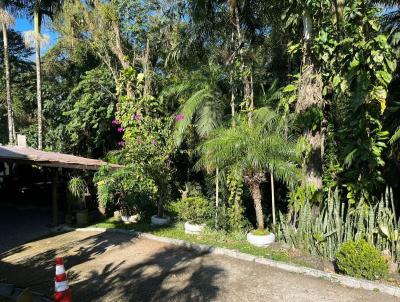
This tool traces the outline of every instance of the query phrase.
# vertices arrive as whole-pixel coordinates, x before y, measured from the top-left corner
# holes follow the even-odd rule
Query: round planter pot
[[[151,216],[151,224],[156,225],[166,225],[170,222],[170,218],[168,217],[161,218],[156,215],[152,215],[154,216]]]
[[[247,236],[247,241],[253,245],[261,247],[265,247],[271,244],[275,241],[275,235],[272,233],[270,233],[266,235],[255,235],[251,233],[248,233]]]
[[[114,215],[113,213],[115,219],[118,221],[121,221],[122,220],[121,216],[121,212],[119,211],[114,211]]]
[[[190,234],[200,234],[203,230],[205,226],[204,224],[200,225],[194,224],[192,224],[188,222],[184,223],[185,233]]]
[[[121,215],[121,219],[124,223],[128,224],[131,222],[129,220],[130,216]]]
[[[140,214],[134,214],[136,215],[131,215],[129,218],[129,222],[131,223],[135,223],[139,222],[141,218]]]

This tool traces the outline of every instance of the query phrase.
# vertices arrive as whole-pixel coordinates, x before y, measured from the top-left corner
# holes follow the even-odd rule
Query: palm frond
[[[221,170],[235,168],[245,174],[249,173],[272,172],[277,179],[292,185],[301,178],[302,144],[297,140],[291,137],[287,138],[272,127],[265,128],[263,123],[250,127],[246,122],[242,122],[235,127],[227,128],[219,128],[212,132],[209,137],[199,148],[200,158],[196,165],[197,170],[203,168],[209,171],[214,171],[217,167]],[[271,112],[269,116],[274,116]]]
[[[400,125],[396,130],[392,137],[391,137],[389,142],[392,144],[393,144],[399,140],[400,138]]]

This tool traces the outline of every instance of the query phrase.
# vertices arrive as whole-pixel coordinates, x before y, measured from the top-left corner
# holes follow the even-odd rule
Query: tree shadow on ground
[[[107,297],[107,301],[200,301],[209,301],[217,297],[219,289],[215,280],[223,275],[223,269],[215,266],[205,265],[202,258],[205,254],[187,250],[177,247],[169,247],[159,252],[154,254],[147,260],[132,266],[126,266],[123,262],[111,263],[106,264],[103,270],[99,271],[93,271],[81,281],[77,282],[73,284],[73,292],[75,296],[80,297],[80,301],[96,301],[103,297]],[[79,279],[79,276],[73,276],[72,279]]]
[[[30,247],[18,247],[14,250],[13,261],[0,261],[0,281],[11,283],[23,288],[28,287],[45,294],[51,296],[54,289],[54,260],[57,255],[64,255],[65,266],[69,271],[68,276],[75,301],[208,301],[216,297],[219,290],[215,283],[216,279],[223,274],[223,269],[213,266],[205,265],[202,258],[205,254],[173,246],[168,246],[153,253],[149,252],[149,257],[133,264],[127,264],[130,256],[125,254],[118,259],[105,257],[107,250],[120,249],[128,245],[135,248],[138,238],[133,234],[121,234],[105,232],[73,241],[63,240],[53,235],[43,239],[38,243],[44,247],[33,252],[29,251]],[[100,268],[82,272],[78,266],[96,258],[101,255],[105,256]],[[50,248],[46,250],[46,240],[53,237],[54,240],[60,240],[60,248]]]

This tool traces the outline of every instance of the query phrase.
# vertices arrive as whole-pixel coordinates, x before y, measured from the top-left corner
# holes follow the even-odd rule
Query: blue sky
[[[48,49],[52,47],[56,42],[58,37],[56,32],[52,31],[47,25],[48,24],[44,24],[42,27],[42,34],[47,34],[50,38],[50,42],[46,47],[42,48],[42,50],[41,54],[44,55]],[[33,25],[31,21],[25,18],[17,18],[16,21],[14,29],[17,31],[22,32],[33,30]],[[34,60],[34,56],[30,59]]]

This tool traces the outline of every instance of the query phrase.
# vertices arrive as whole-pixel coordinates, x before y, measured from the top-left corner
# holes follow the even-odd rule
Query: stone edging
[[[139,237],[180,246],[200,252],[206,252],[217,255],[222,255],[241,260],[259,263],[265,265],[294,273],[297,273],[317,278],[323,278],[329,281],[353,288],[359,288],[372,291],[378,291],[396,297],[400,297],[400,287],[380,283],[346,276],[322,271],[315,269],[299,266],[252,255],[229,249],[217,247],[213,247],[208,245],[191,243],[184,240],[157,236],[147,233],[138,232],[133,230],[97,228],[93,227],[83,228],[75,228],[64,227],[63,230],[74,230],[82,232],[88,232],[92,231],[101,233],[104,232],[110,232],[136,235]]]

